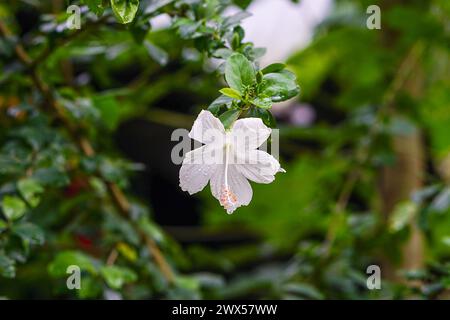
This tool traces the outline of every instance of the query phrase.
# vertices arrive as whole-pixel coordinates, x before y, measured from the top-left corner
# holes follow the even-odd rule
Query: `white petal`
[[[217,167],[211,178],[211,191],[214,197],[219,200],[220,204],[226,209],[228,214],[233,213],[238,207],[249,204],[252,198],[253,192],[251,186],[247,180],[237,169],[235,165],[229,165],[227,170],[225,164]],[[225,182],[225,172],[227,171],[227,185]]]
[[[264,125],[261,119],[257,118],[244,118],[236,121],[232,129],[234,144],[237,149],[246,151],[253,150],[261,146],[267,139],[271,133],[271,129]]]
[[[279,162],[271,155],[266,152],[259,150],[252,150],[246,154],[238,153],[238,164],[236,164],[237,170],[242,174],[248,179],[255,182],[267,184],[273,182],[275,178],[275,174],[278,172],[286,172],[280,166]]]
[[[216,164],[212,164],[206,160],[211,152],[211,148],[204,146],[187,153],[185,158],[183,161],[179,176],[180,186],[183,191],[187,191],[191,195],[200,191],[206,186],[208,182],[215,170],[217,166]]]
[[[198,141],[205,144],[210,144],[214,142],[222,142],[216,140],[222,140],[225,133],[225,130],[223,125],[219,119],[215,117],[212,113],[206,110],[202,110],[195,121],[189,135],[190,138]]]
[[[217,199],[220,200],[221,193],[224,187],[225,168],[224,164],[216,166],[216,167],[210,179],[210,186],[212,195]]]
[[[245,206],[249,204],[252,198],[253,192],[250,184],[243,174],[239,172],[235,165],[230,165],[228,172],[228,184],[231,190],[233,191],[237,198],[238,206]]]

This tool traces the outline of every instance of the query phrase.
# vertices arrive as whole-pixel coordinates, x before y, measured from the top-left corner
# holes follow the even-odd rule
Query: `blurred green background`
[[[111,1],[124,15],[114,14],[109,1],[22,0],[0,4],[0,200],[0,297],[11,299],[175,299],[446,299],[450,298],[450,2],[446,0],[229,1],[209,0]],[[249,30],[236,48],[256,57],[260,43],[268,47],[261,66],[286,59],[287,67],[297,75],[301,95],[271,109],[280,130],[280,163],[287,172],[268,185],[252,184],[254,195],[251,204],[228,216],[211,194],[209,188],[192,197],[178,187],[178,168],[169,157],[176,142],[170,139],[175,128],[190,128],[197,114],[219,96],[218,90],[224,87],[219,49],[229,34],[209,30],[217,24],[232,31],[231,36]],[[71,30],[66,26],[69,4],[81,5],[81,30]],[[66,285],[68,265],[81,266],[81,290],[69,290]],[[371,265],[381,266],[381,290],[368,290],[366,269]],[[381,10],[381,29],[368,29],[369,5],[378,5]],[[238,16],[231,22],[222,18],[246,9],[253,17]],[[120,20],[132,16],[128,24]]]

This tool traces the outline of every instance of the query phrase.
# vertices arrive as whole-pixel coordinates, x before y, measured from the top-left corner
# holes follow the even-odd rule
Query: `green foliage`
[[[40,200],[40,195],[44,190],[42,186],[36,181],[28,178],[29,179],[23,179],[18,182],[18,189],[20,192],[22,196],[31,207],[35,207],[39,204]]]
[[[310,45],[291,56],[287,64],[277,63],[261,66],[257,61],[265,51],[246,41],[240,22],[250,14],[238,10],[234,15],[225,15],[232,2],[245,10],[251,1],[207,0],[83,0],[70,2],[87,6],[82,10],[80,31],[67,29],[65,9],[56,14],[46,1],[29,1],[0,5],[0,20],[12,33],[0,38],[0,296],[10,298],[63,298],[100,299],[112,292],[125,299],[171,298],[186,299],[329,299],[445,298],[450,288],[449,272],[450,242],[450,188],[441,167],[450,152],[448,16],[450,12],[447,0],[393,4],[379,0],[382,11],[382,30],[368,30],[365,26],[367,0],[338,1],[330,17],[320,25]],[[164,127],[190,127],[192,120],[172,97],[189,100],[191,114],[207,106],[228,128],[240,117],[259,117],[268,127],[277,128],[276,114],[279,123],[281,163],[286,172],[277,175],[275,184],[251,184],[254,192],[252,203],[232,216],[226,215],[206,188],[200,199],[201,225],[171,229],[170,236],[153,220],[152,201],[133,193],[134,177],[142,175],[143,166],[126,159],[116,148],[113,137],[122,123],[131,118],[145,119]],[[420,154],[427,164],[421,174],[423,187],[399,200],[386,219],[383,210],[386,191],[380,190],[386,167],[396,164],[400,156],[393,151],[394,139],[418,133],[424,138]],[[402,270],[402,248],[418,229],[425,242],[426,258],[422,270]],[[383,278],[382,291],[366,290],[367,265],[384,263],[391,258],[393,271],[422,285]],[[300,103],[309,103],[315,111],[317,120],[301,128],[288,119],[297,105],[276,109],[273,104],[298,96],[301,87]],[[66,290],[67,267],[79,265],[82,275],[82,290]],[[153,31],[152,19],[164,14],[170,16],[170,28]],[[13,49],[21,44],[33,65],[25,66]],[[217,70],[203,68],[210,57],[217,60]],[[38,19],[24,23],[22,12],[32,12]],[[158,159],[150,144],[145,152]],[[126,199],[115,197],[122,189],[126,191]],[[155,172],[164,177],[170,173]]]
[[[111,0],[111,7],[113,11],[114,14],[119,22],[123,24],[127,24],[133,21],[138,10],[139,6],[139,0]],[[96,12],[98,12],[97,9]]]
[[[223,113],[219,118],[224,125],[225,128],[230,128],[234,122],[238,119],[241,111],[238,109],[232,109]]]
[[[295,81],[295,75],[287,70],[283,70],[277,73],[270,73],[263,76],[262,85],[260,89],[261,91],[261,95],[268,97],[274,102],[279,102],[287,100],[296,96],[299,92],[298,86]]]
[[[277,73],[285,69],[286,65],[281,63],[273,63],[262,69],[261,72],[263,74]]]
[[[220,90],[219,91],[219,92],[228,97],[239,100],[242,99],[241,93],[238,91],[232,88],[224,88]]]
[[[97,15],[99,16],[103,14],[105,8],[103,6],[103,0],[84,0],[81,2],[85,4],[88,6],[89,10],[93,12]]]
[[[246,57],[241,54],[233,54],[228,58],[226,62],[225,77],[228,84],[231,88],[235,90],[244,95],[250,86],[251,87],[256,82],[255,71],[253,67]]]
[[[94,260],[85,254],[81,252],[75,251],[65,251],[58,254],[53,261],[49,264],[48,268],[48,272],[53,276],[58,277],[64,277],[67,273],[67,268],[72,265],[78,266],[81,270],[89,273],[93,275],[98,274],[98,269]]]
[[[115,266],[105,266],[101,268],[100,272],[108,285],[114,289],[120,289],[126,283],[133,282],[137,280],[137,275],[131,270],[127,268]]]
[[[1,206],[4,214],[7,219],[10,220],[17,220],[22,217],[25,213],[26,209],[26,205],[25,204],[20,198],[12,196],[4,196],[2,200]]]
[[[296,82],[296,76],[292,73],[284,69],[286,65],[279,63],[273,64],[268,66],[262,70],[256,72],[251,62],[243,55],[239,53],[235,53],[228,56],[225,67],[225,79],[230,87],[218,90],[225,96],[233,100],[225,100],[219,96],[208,108],[215,114],[219,114],[222,106],[229,109],[233,106],[235,108],[225,112],[220,118],[226,127],[227,127],[238,118],[240,113],[250,111],[250,116],[261,118],[265,124],[271,127],[275,126],[273,118],[269,110],[275,102],[281,102],[292,98],[299,94],[299,88]]]

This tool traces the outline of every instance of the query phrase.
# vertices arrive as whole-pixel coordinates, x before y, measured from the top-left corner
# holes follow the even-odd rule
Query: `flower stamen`
[[[237,196],[233,192],[229,187],[228,182],[228,173],[229,161],[229,157],[231,145],[228,141],[224,146],[225,156],[225,161],[224,180],[224,184],[221,190],[219,200],[220,204],[226,209],[228,214],[231,214],[238,206]]]
[[[221,189],[220,197],[219,201],[222,206],[226,209],[228,214],[231,214],[237,207],[237,197],[231,190],[228,186],[224,186],[222,190]]]

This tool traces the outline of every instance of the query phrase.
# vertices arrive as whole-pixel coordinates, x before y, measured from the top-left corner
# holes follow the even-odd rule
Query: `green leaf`
[[[235,13],[235,14],[228,17],[224,18],[222,25],[222,28],[228,28],[237,25],[243,20],[251,16],[251,13],[243,11],[242,11]]]
[[[15,264],[14,260],[8,257],[0,252],[0,275],[1,275],[8,278],[14,278],[15,276]]]
[[[105,217],[104,227],[106,231],[116,234],[118,233],[126,241],[135,245],[139,245],[139,237],[135,231],[130,221],[126,220],[119,216],[113,215],[112,214]]]
[[[266,48],[254,48],[250,46],[248,46],[249,49],[247,49],[248,51],[247,55],[253,60],[257,60],[264,56],[266,54],[267,50]]]
[[[144,43],[148,53],[152,59],[153,58],[159,65],[164,66],[168,63],[169,58],[168,53],[159,47],[155,45],[148,41],[145,41]]]
[[[198,36],[199,36],[197,30],[201,25],[201,21],[197,22],[191,20],[187,18],[181,18],[176,20],[173,26],[178,28],[178,32],[181,38],[185,39],[194,38]]]
[[[417,204],[413,202],[407,201],[397,205],[389,221],[389,226],[390,230],[395,232],[400,230],[407,226],[414,216],[417,214],[418,208]]]
[[[272,107],[273,103],[271,98],[270,97],[260,96],[261,97],[256,97],[252,102],[252,104],[260,108],[265,109],[269,109]]]
[[[286,65],[282,63],[274,63],[269,65],[260,71],[264,74],[277,73],[285,69]]]
[[[44,237],[44,232],[41,228],[34,224],[26,222],[18,225],[14,225],[12,229],[13,232],[20,237],[25,243],[41,245],[44,243],[45,235]]]
[[[142,230],[154,240],[158,243],[161,243],[164,239],[164,235],[161,231],[156,224],[146,217],[143,217],[139,219],[139,224]]]
[[[299,94],[299,88],[296,82],[296,79],[294,74],[286,70],[281,71],[283,72],[266,74],[263,78],[263,83],[261,87],[261,92],[265,95],[271,97],[273,102],[279,102],[287,100]]]
[[[207,109],[216,116],[218,116],[221,108],[225,106],[225,107],[229,108],[231,105],[233,99],[224,95],[222,95],[219,97],[211,103]]]
[[[136,273],[132,270],[128,268],[116,266],[106,266],[101,268],[100,272],[106,282],[111,288],[116,289],[120,289],[124,284],[136,281],[138,277]]]
[[[221,49],[217,49],[213,54],[213,56],[217,58],[226,59],[230,57],[233,53],[233,51],[229,49],[225,48],[219,48]]]
[[[81,270],[86,271],[94,275],[98,274],[97,273],[97,269],[93,261],[90,257],[83,253],[78,251],[64,251],[59,253],[55,259],[49,264],[48,269],[49,274],[54,277],[64,277],[67,273],[67,268],[72,265],[78,266]]]
[[[224,95],[238,100],[242,99],[241,94],[236,90],[232,88],[224,88],[218,91],[220,92]]]
[[[225,78],[229,86],[234,89],[243,94],[245,87],[250,86],[255,83],[256,79],[255,71],[251,63],[243,54],[235,53],[228,58],[226,62],[225,74]]]
[[[128,260],[132,262],[134,262],[137,260],[138,256],[138,254],[134,248],[123,242],[121,242],[117,245],[117,249],[121,254],[123,256]]]
[[[233,50],[237,50],[241,45],[242,38],[239,33],[237,33],[235,32],[232,37],[231,42],[231,46]]]
[[[84,0],[81,2],[85,4],[88,6],[89,10],[96,14],[98,16],[102,15],[104,11],[103,2],[103,0]]]
[[[266,110],[259,109],[262,110],[262,117],[263,123],[267,126],[271,128],[276,128],[277,126],[276,120],[275,119],[270,111]]]
[[[3,197],[2,202],[2,209],[4,214],[8,220],[16,220],[20,218],[25,214],[26,209],[26,205],[20,198],[13,196],[9,196],[7,195]]]
[[[139,0],[112,0],[110,1],[112,9],[116,18],[120,23],[125,24],[132,22],[136,14],[139,7]]]
[[[221,115],[220,114],[219,118],[223,124],[226,129],[230,128],[231,126],[239,117],[241,110],[237,109],[233,109],[227,111]]]
[[[258,85],[262,83],[263,78],[264,74],[260,71],[259,70],[256,74],[256,80]]]
[[[271,128],[276,128],[276,121],[272,114],[269,110],[260,108],[256,108],[254,107],[250,109],[250,111],[249,116],[258,118],[262,119],[263,123],[267,126]]]
[[[44,189],[36,180],[29,178],[25,179],[23,179],[18,182],[18,188],[22,196],[28,203],[31,207],[35,207],[39,204],[40,200],[40,195],[44,190]]]
[[[445,245],[450,247],[450,236],[444,236],[441,240]]]
[[[100,94],[93,97],[92,101],[94,106],[100,111],[102,121],[109,130],[114,130],[117,126],[120,120],[121,112],[123,110],[123,106],[118,102],[116,97],[112,94]]]

